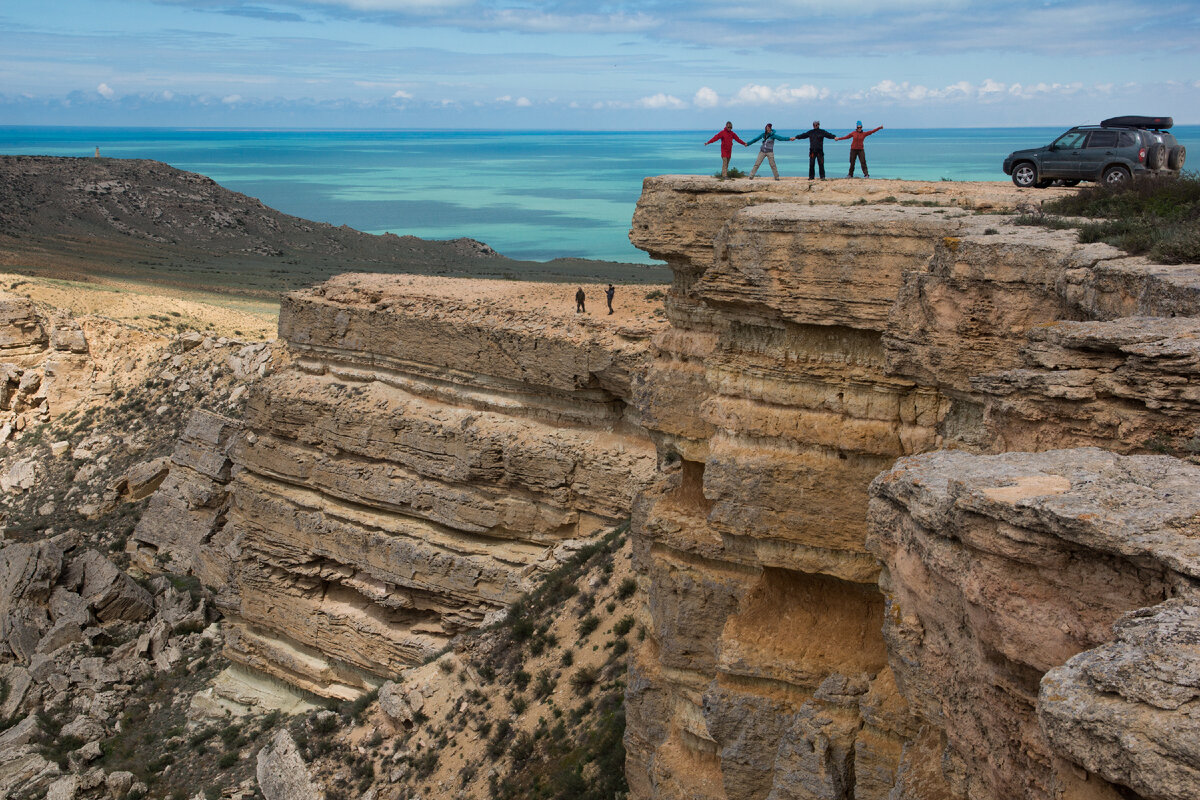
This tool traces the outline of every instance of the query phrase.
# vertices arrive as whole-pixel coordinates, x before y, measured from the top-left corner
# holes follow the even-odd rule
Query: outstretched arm
[[[744,145],[748,144],[747,143],[740,139],[740,137],[735,133],[733,133],[733,139]]]
[[[876,128],[871,130],[864,133],[864,136],[868,136],[883,129],[882,125]]]
[[[824,138],[831,139],[835,139],[836,137],[831,133],[827,131],[822,131]]]
[[[839,141],[852,138],[852,134],[847,134],[847,135],[840,137],[836,137],[836,141]]]

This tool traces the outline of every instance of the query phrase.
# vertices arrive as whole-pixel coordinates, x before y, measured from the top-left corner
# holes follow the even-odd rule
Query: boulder
[[[287,729],[281,729],[272,737],[271,742],[258,753],[256,775],[265,800],[320,800],[321,796],[311,779],[294,741]]]
[[[136,621],[146,619],[154,613],[153,597],[127,574],[98,552],[93,550],[86,550],[70,562],[70,585],[78,588],[79,593],[101,622],[109,622],[117,620]]]
[[[1116,640],[1080,654],[1044,675],[1038,699],[1038,718],[1055,751],[1111,782],[1126,785],[1148,800],[1168,800],[1200,796],[1200,603],[1181,598],[1128,614],[1114,625]]]

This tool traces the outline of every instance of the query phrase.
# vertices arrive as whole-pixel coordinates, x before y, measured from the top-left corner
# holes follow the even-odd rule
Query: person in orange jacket
[[[882,125],[872,130],[864,132],[862,122],[856,121],[856,130],[842,137],[837,137],[837,140],[851,139],[849,172],[848,177],[853,178],[856,158],[860,161],[864,178],[869,178],[868,169],[865,159],[864,139],[868,136],[883,129]]]
[[[722,162],[721,178],[724,179],[728,178],[728,168],[732,153],[732,142],[735,140],[744,145],[746,144],[733,130],[733,125],[731,121],[727,121],[725,127],[704,144],[705,146],[719,140],[721,141],[720,151]]]

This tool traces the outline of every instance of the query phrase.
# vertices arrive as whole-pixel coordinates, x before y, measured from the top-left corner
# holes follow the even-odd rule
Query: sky
[[[559,0],[541,3],[491,0],[0,0],[0,125],[435,129],[444,131],[490,129],[650,130],[717,129],[728,119],[748,131],[772,120],[779,129],[807,127],[814,118],[841,129],[860,119],[869,127],[966,127],[1082,124],[1121,114],[1170,115],[1180,124],[1200,124],[1200,0],[1040,0],[782,0],[745,4],[706,0]]]

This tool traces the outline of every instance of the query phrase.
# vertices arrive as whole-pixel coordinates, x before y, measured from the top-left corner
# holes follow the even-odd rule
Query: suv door
[[[1076,179],[1081,177],[1080,156],[1088,136],[1088,131],[1071,130],[1065,133],[1042,151],[1039,167],[1039,179]]]
[[[1120,137],[1120,132],[1116,130],[1097,130],[1089,133],[1087,139],[1086,146],[1079,152],[1078,165],[1080,172],[1074,177],[1089,180],[1099,180],[1103,168],[1114,161],[1118,154],[1118,148]]]

